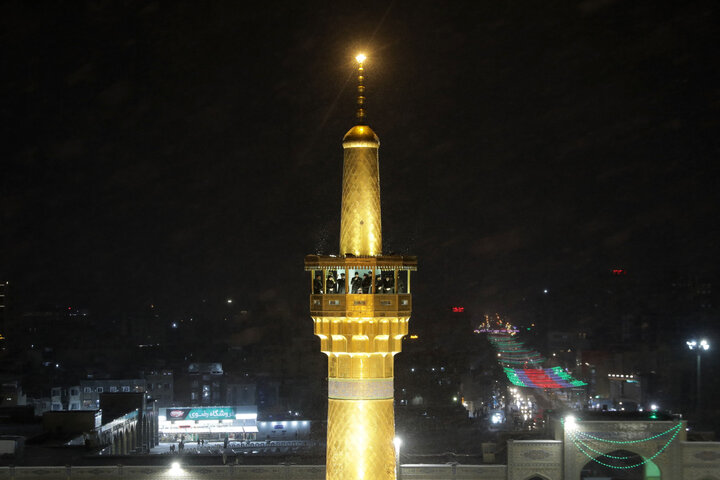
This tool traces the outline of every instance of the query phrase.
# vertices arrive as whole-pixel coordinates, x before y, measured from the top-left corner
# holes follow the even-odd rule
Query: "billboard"
[[[166,418],[168,421],[179,420],[235,420],[235,409],[232,407],[211,407],[209,408],[167,408],[166,414]]]

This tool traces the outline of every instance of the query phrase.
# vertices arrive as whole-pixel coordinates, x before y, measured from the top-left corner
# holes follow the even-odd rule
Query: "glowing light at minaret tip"
[[[305,257],[305,268],[310,274],[310,310],[314,325],[314,332],[320,339],[321,351],[328,356],[328,418],[326,476],[327,480],[384,480],[396,478],[396,454],[394,440],[394,354],[401,352],[401,340],[407,333],[412,304],[411,291],[411,272],[417,269],[416,256],[382,255],[379,166],[379,138],[367,123],[365,104],[364,54],[357,55],[357,104],[355,124],[343,137],[343,168],[339,255],[309,255]]]

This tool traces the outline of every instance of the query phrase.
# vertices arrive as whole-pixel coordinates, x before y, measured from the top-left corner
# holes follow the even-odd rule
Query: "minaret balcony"
[[[367,318],[372,317],[409,317],[412,308],[411,293],[411,273],[417,269],[417,259],[413,256],[387,255],[360,257],[348,255],[339,257],[333,256],[308,255],[305,259],[305,268],[310,274],[310,308],[312,316],[349,317]]]
[[[412,308],[411,294],[406,293],[402,294],[310,294],[310,309],[312,317],[399,317],[410,316]]]

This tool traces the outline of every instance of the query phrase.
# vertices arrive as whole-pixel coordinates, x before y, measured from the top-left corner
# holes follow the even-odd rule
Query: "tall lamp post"
[[[401,480],[400,454],[400,450],[402,443],[402,439],[396,436],[393,441],[395,449],[396,459],[396,479]]]
[[[693,339],[685,342],[690,351],[695,351],[697,360],[696,361],[696,410],[699,410],[701,406],[701,353],[710,349],[710,343],[705,339],[698,341]]]

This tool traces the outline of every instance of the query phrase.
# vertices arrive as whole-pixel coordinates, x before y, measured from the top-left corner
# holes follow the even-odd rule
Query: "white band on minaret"
[[[344,379],[330,378],[328,382],[328,397],[332,399],[349,400],[371,400],[390,399],[394,397],[393,378],[377,379]]]

